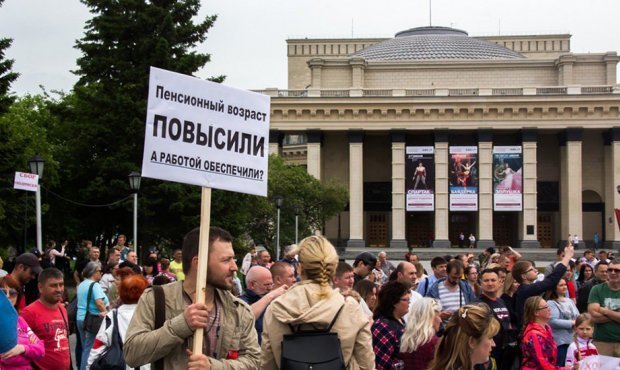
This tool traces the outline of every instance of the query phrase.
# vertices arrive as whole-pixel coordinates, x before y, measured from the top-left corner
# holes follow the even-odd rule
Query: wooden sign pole
[[[209,250],[210,208],[211,210],[211,188],[203,187],[201,197],[200,230],[199,240],[198,269],[196,283],[196,292],[195,303],[205,303],[205,296],[207,280],[207,270]],[[204,328],[197,328],[194,334],[193,345],[193,353],[195,354],[204,352],[203,351]]]

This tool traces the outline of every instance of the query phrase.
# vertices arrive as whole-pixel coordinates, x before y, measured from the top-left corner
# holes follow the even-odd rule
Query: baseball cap
[[[355,258],[355,262],[359,261],[363,261],[366,265],[375,266],[377,262],[377,258],[372,254],[368,252],[364,252],[360,254]]]
[[[17,257],[15,261],[16,265],[20,264],[31,267],[33,271],[35,274],[39,274],[42,270],[38,258],[32,253],[23,253]]]

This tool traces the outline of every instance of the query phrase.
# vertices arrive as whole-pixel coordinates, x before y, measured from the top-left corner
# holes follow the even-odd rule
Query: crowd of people
[[[547,266],[536,266],[510,247],[489,248],[477,256],[472,253],[431,258],[429,272],[414,253],[407,253],[401,261],[389,260],[386,253],[361,252],[351,264],[339,259],[334,247],[323,236],[309,236],[296,245],[285,246],[282,257],[274,260],[267,249],[253,247],[238,265],[229,232],[212,226],[209,236],[209,252],[205,303],[196,302],[199,229],[194,229],[185,236],[182,247],[172,252],[172,259],[163,258],[156,249],[150,249],[140,262],[121,234],[115,246],[102,251],[87,240],[82,243],[83,258],[77,261],[73,274],[56,265],[65,258],[66,243],[49,243],[44,256],[24,252],[15,259],[9,275],[0,267],[0,310],[9,307],[17,314],[14,324],[15,342],[8,348],[0,348],[0,369],[98,369],[117,346],[124,355],[122,367],[153,369],[277,369],[290,367],[292,362],[313,362],[312,356],[332,354],[317,342],[316,349],[326,353],[314,354],[315,344],[306,344],[310,355],[302,356],[291,349],[292,338],[305,333],[336,333],[340,349],[332,360],[349,369],[480,369],[577,369],[581,360],[595,354],[620,357],[620,262],[607,252],[586,250],[578,257],[571,243],[557,250],[557,260]],[[204,333],[202,353],[192,353],[193,334],[200,327]],[[71,302],[64,287],[65,279],[75,279],[76,289],[75,299]],[[76,333],[75,365],[70,355],[69,334]],[[11,312],[1,312],[7,323]],[[331,338],[320,337],[327,344]]]

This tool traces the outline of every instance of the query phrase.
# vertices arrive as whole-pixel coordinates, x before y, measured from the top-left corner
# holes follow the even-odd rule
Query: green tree
[[[62,186],[58,188],[58,193],[67,194],[84,203],[104,204],[126,197],[130,192],[126,175],[141,168],[148,88],[149,67],[153,66],[191,75],[211,60],[208,54],[197,52],[196,47],[206,39],[206,34],[217,17],[210,16],[198,21],[196,17],[201,4],[199,0],[174,1],[170,0],[82,0],[94,16],[87,22],[84,37],[78,41],[76,46],[83,54],[77,61],[79,81],[74,88],[74,95],[67,100],[62,136],[70,150],[62,158]],[[139,201],[140,236],[141,244],[166,242],[177,243],[182,235],[197,223],[200,192],[196,187],[147,179],[143,179]],[[131,202],[125,202],[113,207],[92,209],[79,207],[73,209],[76,226],[84,236],[122,232],[131,235]],[[213,79],[220,82],[223,77]]]
[[[19,74],[11,71],[14,61],[14,60],[5,58],[5,50],[9,48],[13,40],[9,38],[0,38],[0,114],[5,113],[16,97],[9,95],[10,85],[18,78]],[[0,7],[1,7],[4,0],[0,0]]]
[[[14,171],[29,172],[28,160],[35,155],[40,155],[45,161],[44,173],[40,183],[45,187],[55,185],[58,180],[58,162],[54,159],[59,149],[59,145],[49,134],[59,122],[53,112],[58,102],[46,95],[31,96],[27,95],[16,100],[9,108],[8,112],[0,116],[0,172],[0,239],[6,242],[19,247],[29,247],[34,246],[35,218],[34,193],[13,189]],[[42,212],[44,215],[48,207],[46,192],[42,191]],[[31,232],[27,234],[29,241],[28,246],[24,246],[24,231],[27,227]]]
[[[280,246],[295,243],[295,206],[299,207],[299,239],[324,228],[324,222],[344,209],[348,201],[348,193],[345,187],[335,182],[329,181],[324,184],[308,174],[304,167],[286,164],[281,157],[272,154],[269,158],[268,181],[268,198],[214,190],[212,210],[212,224],[217,224],[229,230],[234,235],[239,237],[246,234],[258,244],[264,244],[274,253],[276,241],[276,215],[275,196],[279,195],[283,197],[280,220]],[[243,247],[237,243],[236,247]]]

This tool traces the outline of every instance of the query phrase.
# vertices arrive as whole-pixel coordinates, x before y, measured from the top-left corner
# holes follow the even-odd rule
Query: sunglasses
[[[0,289],[6,296],[10,297],[14,297],[18,295],[18,291],[14,289]]]
[[[620,273],[620,269],[610,268],[608,268],[607,272],[610,273]]]

